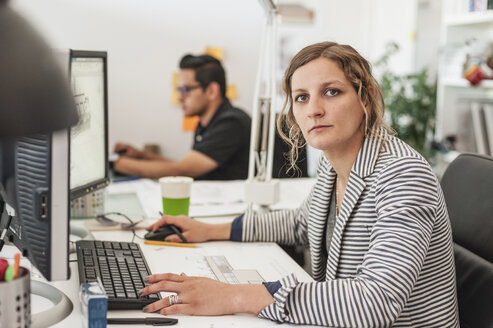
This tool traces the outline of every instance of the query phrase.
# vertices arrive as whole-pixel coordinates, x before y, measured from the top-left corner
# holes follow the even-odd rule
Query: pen
[[[4,280],[7,282],[9,282],[13,280],[14,278],[14,269],[13,265],[9,265],[5,271],[4,276]]]
[[[171,318],[154,318],[151,317],[147,318],[108,318],[107,320],[107,324],[142,324],[156,326],[164,326],[173,325],[177,323],[179,319]]]
[[[149,240],[145,240],[144,243],[145,244],[151,245],[170,246],[183,247],[194,248],[197,246],[193,244],[183,243],[170,242],[162,241]]]
[[[20,259],[20,253],[16,253],[14,259],[14,269],[13,278],[16,279],[18,278],[19,269]]]

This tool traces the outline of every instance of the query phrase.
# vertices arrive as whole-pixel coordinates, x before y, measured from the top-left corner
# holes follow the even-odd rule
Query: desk
[[[188,248],[145,245],[142,240],[136,238],[134,241],[140,244],[152,273],[171,272],[178,274],[182,272],[192,276],[211,276],[208,266],[203,257],[213,255],[224,255],[234,269],[256,269],[266,281],[275,281],[290,273],[295,273],[300,281],[313,281],[310,276],[275,243],[242,243],[226,241],[199,243],[197,248]],[[177,327],[202,327],[206,328],[231,327],[280,327],[277,323],[247,314],[238,314],[222,316],[196,316],[180,315],[172,316],[179,319]],[[71,278],[67,281],[49,283],[66,294],[73,303],[74,307],[71,315],[52,327],[59,328],[75,328],[82,327],[81,312],[78,292],[79,288],[77,262],[70,262]],[[132,232],[117,230],[119,231],[103,231],[93,232],[94,237],[99,240],[132,241]],[[160,317],[158,314],[145,314],[137,310],[125,310],[121,311],[108,311],[108,317],[133,317],[142,318],[152,316]],[[211,219],[198,219],[210,223],[230,221],[231,217]],[[33,313],[39,308],[39,300],[33,298]],[[126,327],[115,325],[109,325],[109,327]],[[144,232],[140,230],[138,234],[142,236]],[[75,254],[71,254],[71,259],[75,259]],[[144,325],[131,327],[150,327]],[[162,293],[163,298],[168,294]]]

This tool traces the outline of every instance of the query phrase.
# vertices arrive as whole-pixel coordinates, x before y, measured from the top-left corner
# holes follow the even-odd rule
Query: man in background
[[[248,174],[248,167],[251,119],[243,110],[233,107],[226,96],[226,83],[225,72],[219,60],[209,55],[203,55],[195,56],[188,54],[181,59],[177,90],[179,94],[179,99],[185,116],[199,116],[200,120],[195,131],[193,149],[179,161],[170,160],[150,152],[139,150],[127,144],[117,143],[114,150],[122,156],[113,164],[116,171],[128,175],[150,178],[157,178],[165,176],[187,176],[203,180],[222,180],[245,179]]]

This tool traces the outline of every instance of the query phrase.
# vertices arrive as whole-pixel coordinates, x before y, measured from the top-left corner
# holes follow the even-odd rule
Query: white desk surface
[[[141,239],[135,238],[135,242],[140,244],[152,273],[168,272],[179,273],[183,272],[189,275],[212,277],[208,266],[203,257],[213,255],[224,255],[234,269],[256,269],[266,281],[275,281],[291,273],[295,273],[299,281],[314,281],[310,276],[275,243],[243,243],[226,241],[201,243],[195,248],[156,246],[145,245]],[[205,327],[209,328],[230,327],[280,327],[277,323],[248,314],[235,314],[237,315],[214,316],[195,316],[181,315],[171,316],[180,319],[176,327]],[[71,314],[62,321],[51,327],[60,328],[75,328],[82,327],[82,322],[79,298],[79,286],[77,262],[70,262],[71,277],[68,281],[54,282],[50,283],[66,294],[73,303],[74,308]],[[131,232],[118,230],[120,231],[101,231],[93,232],[94,237],[99,240],[124,241],[131,241],[132,237]],[[108,317],[128,317],[141,318],[154,316],[160,318],[160,314],[146,314],[137,310],[114,310],[108,312]],[[33,314],[46,308],[46,301],[34,296],[32,300]],[[211,223],[217,223],[231,221],[232,217],[224,217],[216,218],[199,219]],[[301,193],[306,195],[311,185],[304,179]],[[132,325],[132,327],[149,327],[144,325]],[[137,234],[143,235],[144,231],[138,229]],[[303,198],[296,197],[296,202],[301,202]],[[117,327],[117,325],[108,325],[108,327]],[[76,258],[73,253],[71,259]],[[297,188],[285,188],[293,190]]]

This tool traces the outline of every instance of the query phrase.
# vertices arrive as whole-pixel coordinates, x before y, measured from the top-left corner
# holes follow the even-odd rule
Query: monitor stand
[[[31,315],[31,328],[44,328],[49,327],[61,321],[71,314],[73,308],[73,304],[67,296],[57,288],[52,286],[47,283],[35,280],[31,280],[31,294],[37,295],[47,299],[53,303],[53,307],[41,312]]]

